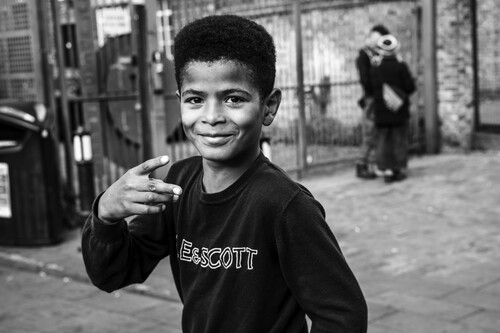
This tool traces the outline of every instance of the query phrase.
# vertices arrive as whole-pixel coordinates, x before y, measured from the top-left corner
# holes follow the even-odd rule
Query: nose
[[[217,101],[207,101],[205,104],[205,108],[203,116],[203,122],[204,122],[211,125],[215,125],[219,123],[223,123],[225,121],[225,117],[223,111],[223,107],[220,102],[219,104]]]

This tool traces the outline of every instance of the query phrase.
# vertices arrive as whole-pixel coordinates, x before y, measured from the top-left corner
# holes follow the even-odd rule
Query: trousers
[[[374,121],[373,98],[367,97],[364,102],[363,112],[362,119],[362,139],[358,161],[359,164],[367,165],[375,163],[375,152],[377,140],[376,139],[376,127]]]
[[[381,126],[377,127],[376,163],[378,168],[383,171],[386,170],[397,170],[406,169],[408,162],[408,137],[409,127],[408,122],[403,122],[405,123],[395,125]]]

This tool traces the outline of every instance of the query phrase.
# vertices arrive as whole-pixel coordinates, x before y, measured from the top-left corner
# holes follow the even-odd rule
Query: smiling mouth
[[[200,133],[199,135],[204,137],[215,138],[224,137],[228,137],[232,135],[233,134],[218,134],[220,133],[214,134],[208,134]]]
[[[228,142],[230,138],[235,134],[232,133],[198,133],[198,137],[199,135],[204,141],[210,145],[214,145],[219,146],[217,145],[222,145]]]
[[[197,132],[196,134],[203,137],[212,138],[223,138],[232,136],[236,133],[230,132]]]

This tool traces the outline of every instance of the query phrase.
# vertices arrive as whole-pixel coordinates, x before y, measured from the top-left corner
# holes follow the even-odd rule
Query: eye
[[[225,103],[233,106],[237,106],[244,102],[244,99],[238,96],[230,96],[225,99]]]
[[[184,102],[184,103],[193,104],[199,104],[203,103],[203,99],[199,97],[189,97],[191,98],[187,98]]]

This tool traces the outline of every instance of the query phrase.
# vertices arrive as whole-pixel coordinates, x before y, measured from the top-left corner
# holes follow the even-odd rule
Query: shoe
[[[356,175],[358,178],[365,179],[373,179],[377,178],[377,175],[373,172],[369,170],[367,165],[365,164],[358,163],[357,165],[356,163]]]
[[[404,173],[398,170],[395,170],[393,176],[393,181],[402,181],[407,178],[407,175]]]
[[[388,174],[384,175],[384,180],[386,183],[390,183],[394,182],[401,181],[407,178],[407,175],[399,170],[393,170],[392,174]]]

